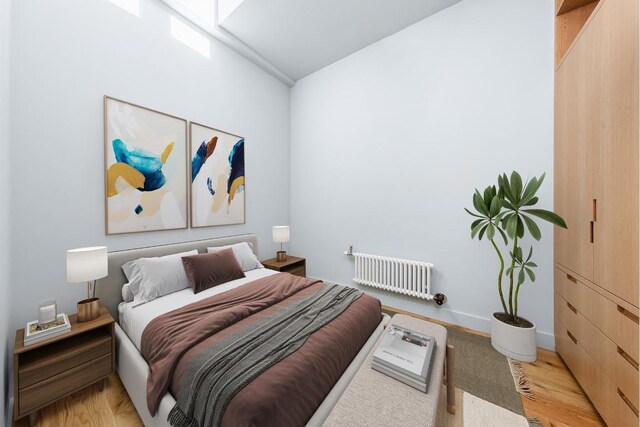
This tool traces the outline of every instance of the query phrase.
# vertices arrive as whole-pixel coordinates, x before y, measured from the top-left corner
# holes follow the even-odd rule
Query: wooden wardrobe
[[[639,349],[638,345],[639,269],[639,130],[640,101],[639,94],[639,0],[556,0],[554,200],[555,211],[567,221],[568,229],[555,229],[555,341],[557,350],[608,426],[638,426],[638,375]]]

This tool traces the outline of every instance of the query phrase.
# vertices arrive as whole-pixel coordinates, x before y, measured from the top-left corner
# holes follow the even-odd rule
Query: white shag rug
[[[465,427],[483,427],[492,425],[498,426],[529,427],[527,419],[506,409],[467,393],[463,391],[463,422]]]
[[[489,426],[512,427],[529,427],[529,421],[524,417],[492,403],[479,398],[456,387],[456,415],[449,414],[446,409],[446,387],[443,385],[443,394],[439,402],[437,427],[485,427]]]

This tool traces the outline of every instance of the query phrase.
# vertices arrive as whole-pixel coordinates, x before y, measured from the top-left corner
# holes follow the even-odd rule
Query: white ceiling
[[[462,0],[255,0],[244,0],[218,25],[256,51],[276,67],[295,81],[456,3]]]

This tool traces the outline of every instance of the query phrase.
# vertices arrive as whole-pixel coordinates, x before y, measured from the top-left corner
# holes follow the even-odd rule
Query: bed
[[[169,426],[167,419],[176,405],[175,390],[168,390],[158,399],[157,412],[152,416],[147,399],[147,382],[150,372],[150,366],[141,354],[142,338],[144,330],[150,323],[155,322],[167,312],[195,305],[200,301],[220,299],[239,291],[249,289],[257,283],[272,281],[272,275],[281,274],[265,269],[258,269],[245,272],[246,277],[223,284],[207,290],[196,295],[188,288],[157,299],[141,306],[133,308],[131,303],[124,303],[121,290],[126,278],[120,267],[126,262],[145,257],[157,257],[196,249],[200,253],[205,253],[208,247],[224,246],[248,241],[257,255],[257,240],[254,234],[227,237],[115,252],[109,254],[109,275],[98,282],[97,295],[116,320],[116,369],[138,413],[146,426]],[[365,337],[363,345],[350,362],[339,368],[342,372],[308,420],[306,424],[310,426],[317,426],[322,424],[377,340],[389,319],[388,316],[381,315],[379,323],[374,324],[371,334]],[[264,407],[265,401],[260,402]]]

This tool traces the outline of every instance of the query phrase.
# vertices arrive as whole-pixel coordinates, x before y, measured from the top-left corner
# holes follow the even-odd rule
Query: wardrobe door
[[[555,261],[587,279],[592,279],[594,258],[591,230],[591,208],[593,197],[593,169],[594,139],[592,131],[595,101],[598,95],[592,86],[592,81],[587,77],[594,62],[594,53],[589,44],[592,36],[587,28],[571,51],[560,65],[556,73],[554,173],[554,210],[565,219],[569,229],[554,228],[554,239]]]
[[[638,224],[639,220],[638,201],[639,190],[638,169],[638,113],[639,98],[638,93],[638,33],[638,0],[606,0],[591,24],[595,32],[595,50],[602,63],[603,75],[602,126],[596,149],[595,176],[595,244],[594,283],[638,307],[639,235]]]

